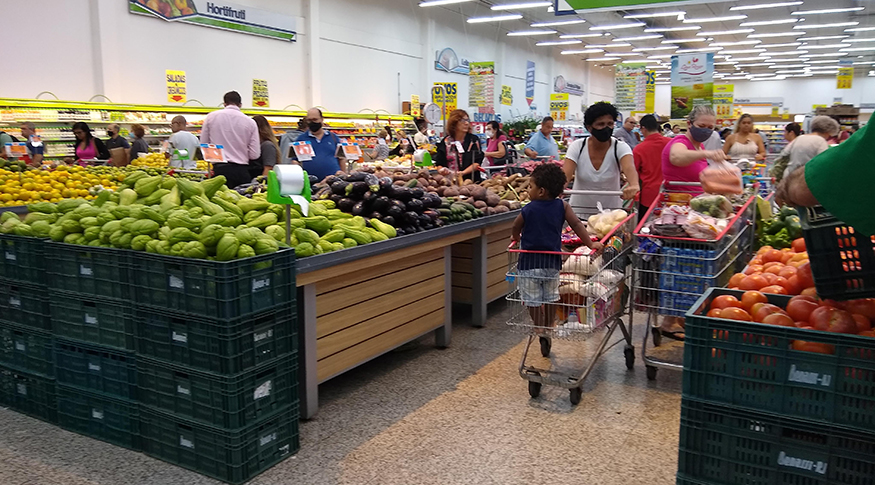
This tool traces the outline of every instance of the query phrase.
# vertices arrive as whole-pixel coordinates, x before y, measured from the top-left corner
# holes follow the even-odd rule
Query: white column
[[[306,91],[307,108],[322,105],[321,73],[320,38],[320,0],[307,0],[304,15],[307,28],[305,45],[303,46],[307,51],[307,78],[309,86]]]

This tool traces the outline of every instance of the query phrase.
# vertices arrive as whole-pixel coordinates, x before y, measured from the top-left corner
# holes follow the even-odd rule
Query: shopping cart
[[[645,332],[641,352],[646,366],[648,379],[655,380],[658,368],[683,369],[683,364],[661,356],[648,354],[648,340],[652,339],[653,347],[661,347],[664,330],[660,324],[660,318],[682,324],[684,314],[708,288],[725,286],[733,274],[741,270],[750,259],[755,236],[754,228],[756,191],[739,206],[723,231],[712,240],[654,234],[649,228],[650,222],[661,214],[668,205],[688,205],[693,193],[700,191],[698,183],[672,183],[668,190],[664,187],[657,199],[635,231],[638,243],[632,253],[632,302],[630,306],[630,327],[637,312],[645,314],[649,332]]]
[[[627,326],[621,318],[628,310],[629,255],[634,246],[633,234],[637,215],[632,212],[620,222],[601,241],[605,248],[599,253],[587,254],[579,249],[574,252],[556,252],[526,251],[510,246],[507,279],[512,286],[506,300],[513,302],[510,318],[507,323],[510,328],[529,335],[519,366],[520,376],[528,381],[529,394],[534,398],[539,396],[543,384],[569,389],[571,404],[579,404],[582,394],[582,385],[602,355],[619,343],[625,343],[624,351],[627,369],[633,369],[636,352],[632,343],[631,326]],[[526,363],[534,340],[539,339],[541,355],[548,358],[552,349],[552,338],[582,342],[603,334],[594,354],[569,371],[556,368],[544,368]],[[623,338],[610,343],[617,328],[621,330]],[[529,272],[533,268],[557,268],[562,270]],[[590,191],[566,191],[573,194],[599,195]],[[619,192],[605,192],[604,195],[619,195]]]

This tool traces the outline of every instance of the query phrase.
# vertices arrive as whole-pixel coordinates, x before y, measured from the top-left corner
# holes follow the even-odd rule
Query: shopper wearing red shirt
[[[640,196],[638,206],[639,220],[643,219],[647,211],[658,195],[663,179],[661,160],[663,150],[671,139],[661,134],[659,125],[654,115],[646,115],[639,121],[640,131],[643,139],[633,150],[633,156],[635,167],[638,173],[641,186]]]

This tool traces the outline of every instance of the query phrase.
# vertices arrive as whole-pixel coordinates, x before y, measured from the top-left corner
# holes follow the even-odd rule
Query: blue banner
[[[535,78],[535,63],[532,61],[527,61],[526,80],[526,99],[529,106],[531,106],[534,100]]]

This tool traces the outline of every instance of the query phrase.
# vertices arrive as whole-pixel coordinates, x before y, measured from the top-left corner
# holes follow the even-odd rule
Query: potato
[[[510,210],[509,208],[501,205],[498,206],[493,208],[493,209],[496,214],[509,212]]]

